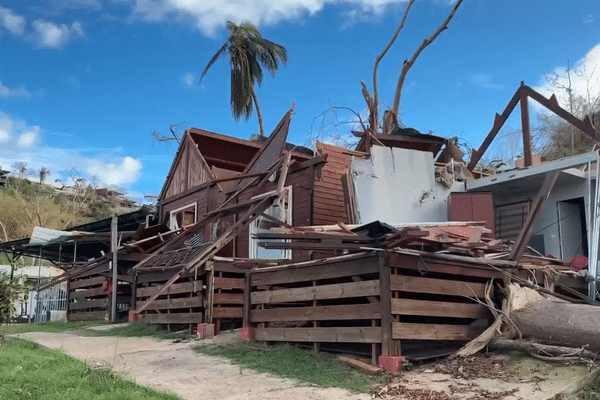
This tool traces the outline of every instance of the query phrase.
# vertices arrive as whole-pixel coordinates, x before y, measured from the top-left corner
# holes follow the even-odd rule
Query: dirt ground
[[[74,332],[57,333],[27,333],[14,336],[35,342],[50,348],[61,349],[66,353],[94,365],[110,366],[113,370],[140,384],[176,394],[187,400],[239,399],[292,400],[366,400],[372,398],[370,394],[358,394],[335,388],[322,389],[303,383],[245,369],[226,360],[196,353],[192,349],[197,343],[175,343],[171,341],[146,338],[88,336]],[[375,392],[374,397],[382,399],[434,400],[542,400],[552,398],[555,394],[573,391],[590,372],[586,366],[559,366],[516,355],[479,356],[459,362],[444,362],[423,366],[398,376],[390,385]],[[211,339],[212,343],[225,344],[239,340],[239,334],[224,334]]]
[[[371,395],[351,393],[343,389],[331,388],[323,389],[264,373],[259,373],[242,368],[223,359],[195,353],[192,349],[193,343],[173,343],[169,341],[146,338],[82,336],[74,332],[50,333],[34,333],[14,335],[18,337],[36,342],[49,348],[61,349],[68,354],[92,364],[109,365],[115,371],[140,384],[176,394],[187,400],[215,400],[219,399],[270,400],[280,399],[293,400],[369,400]]]

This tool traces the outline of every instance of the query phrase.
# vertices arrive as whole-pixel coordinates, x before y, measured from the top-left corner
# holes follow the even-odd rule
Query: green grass
[[[218,347],[205,345],[195,347],[194,350],[200,353],[213,356],[220,356],[228,359],[244,367],[258,371],[270,373],[288,378],[295,379],[311,383],[321,387],[339,387],[355,392],[364,393],[369,392],[374,385],[383,383],[387,378],[387,376],[373,377],[351,368],[337,360],[335,356],[322,352],[316,353],[287,344],[270,346],[254,342],[250,345],[241,344],[229,347]]]
[[[148,324],[141,322],[136,322],[123,326],[116,327],[106,331],[86,330],[96,336],[116,336],[139,337],[153,337],[163,339],[173,337],[169,333],[158,325],[152,324]]]
[[[100,331],[88,329],[90,326],[107,325],[104,321],[82,321],[78,322],[52,322],[23,324],[3,325],[0,329],[5,335],[32,332],[60,332],[76,330],[84,330],[88,336],[116,336],[139,337],[155,337],[161,339],[172,337],[168,332],[163,329],[158,325],[139,322],[131,323],[125,326],[120,326],[107,330]]]
[[[118,376],[105,369],[99,368],[91,368],[83,362],[70,357],[57,350],[43,350],[31,342],[11,340],[0,345],[0,399],[7,400],[37,399],[52,400],[181,400],[177,396],[157,391],[137,385]]]
[[[5,334],[14,334],[32,332],[61,332],[71,330],[85,329],[90,326],[105,324],[105,321],[81,321],[79,322],[53,322],[37,323],[21,324],[1,325],[0,330]]]

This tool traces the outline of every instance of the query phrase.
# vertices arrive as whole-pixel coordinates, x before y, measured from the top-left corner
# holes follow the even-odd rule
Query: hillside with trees
[[[116,214],[121,214],[132,211],[133,208],[122,207],[104,200],[96,193],[95,185],[82,179],[75,179],[73,185],[61,189],[31,181],[25,178],[10,177],[6,185],[0,187],[0,242],[18,239],[30,236],[34,226],[41,226],[53,229],[64,229],[95,220],[106,218]]]

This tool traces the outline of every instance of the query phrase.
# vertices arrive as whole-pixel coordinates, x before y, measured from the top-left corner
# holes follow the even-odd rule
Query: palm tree
[[[39,171],[39,175],[40,181],[39,180],[40,185],[42,185],[45,179],[50,175],[51,175],[50,170],[49,171],[46,167],[42,167]]]
[[[264,127],[260,108],[255,91],[255,84],[261,85],[263,74],[262,67],[266,68],[274,77],[280,62],[287,63],[287,50],[282,46],[262,37],[256,27],[246,22],[238,25],[228,20],[227,27],[229,32],[228,41],[219,49],[208,63],[201,76],[200,82],[212,65],[223,55],[228,54],[231,68],[231,90],[230,101],[234,118],[238,121],[243,115],[247,121],[252,113],[253,107],[256,108],[260,129],[260,135],[264,137]]]

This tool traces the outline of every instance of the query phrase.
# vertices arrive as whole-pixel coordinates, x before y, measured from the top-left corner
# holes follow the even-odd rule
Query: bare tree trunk
[[[370,126],[373,133],[377,133],[378,127],[378,86],[377,81],[378,71],[378,67],[380,63],[383,58],[387,53],[397,38],[400,32],[403,28],[405,24],[407,17],[412,6],[416,0],[410,0],[408,3],[401,21],[394,34],[382,52],[377,57],[374,65],[373,76],[373,95],[372,99],[374,104],[373,111],[371,111],[371,116],[375,124]],[[363,83],[363,95],[364,93],[365,86]],[[372,105],[368,104],[370,109]]]
[[[263,122],[261,109],[259,105],[257,97],[255,91],[254,86],[251,87],[252,92],[252,96],[255,107],[257,114],[258,120],[259,122],[260,136],[263,137],[265,136],[264,130],[264,126]]]
[[[458,0],[444,21],[432,35],[428,38],[424,39],[411,58],[404,61],[402,70],[397,83],[393,106],[391,111],[398,117],[400,101],[403,85],[408,72],[422,51],[438,37],[440,33],[448,28],[448,24],[455,14],[463,0]]]
[[[584,348],[593,352],[600,352],[600,307],[594,305],[569,303],[569,302],[546,298],[527,288],[514,289],[514,285],[511,285],[511,292],[514,292],[513,299],[513,308],[509,316],[524,338],[529,338],[540,342],[576,348]]]

